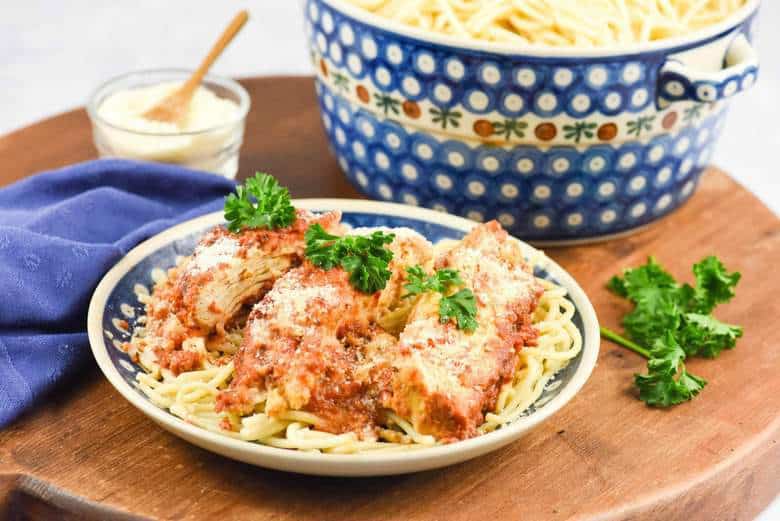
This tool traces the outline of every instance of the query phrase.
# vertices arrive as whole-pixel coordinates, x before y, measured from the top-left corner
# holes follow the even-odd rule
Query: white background
[[[243,7],[249,9],[251,20],[213,69],[215,73],[234,77],[277,74],[310,74],[310,68],[303,37],[299,2],[294,0],[257,0],[253,2],[192,0],[145,0],[100,2],[84,0],[0,0],[0,134],[83,104],[93,88],[110,77],[135,69],[167,67],[194,67],[233,14]],[[780,214],[780,181],[777,166],[780,149],[780,51],[780,1],[766,0],[762,8],[758,47],[763,59],[759,84],[748,93],[734,100],[714,161],[754,192],[776,212]],[[780,519],[780,501],[776,501],[772,508],[760,517],[761,521]]]

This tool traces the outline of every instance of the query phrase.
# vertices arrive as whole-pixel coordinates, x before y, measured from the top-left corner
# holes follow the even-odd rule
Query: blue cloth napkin
[[[221,208],[224,196],[234,188],[234,183],[218,176],[167,165],[117,160],[98,160],[36,175],[0,190],[0,428],[5,427],[58,383],[70,376],[90,356],[86,328],[86,313],[91,295],[103,275],[137,243],[177,223]]]

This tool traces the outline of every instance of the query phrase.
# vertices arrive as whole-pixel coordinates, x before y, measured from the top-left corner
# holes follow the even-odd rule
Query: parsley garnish
[[[339,266],[349,273],[352,286],[365,293],[373,293],[384,288],[391,275],[388,266],[393,257],[393,252],[383,246],[391,243],[394,239],[394,235],[376,231],[367,236],[345,236],[341,237],[328,234],[320,224],[314,224],[307,229],[305,233],[306,248],[305,253],[306,257],[315,265],[326,270]]]
[[[476,316],[477,311],[475,298],[472,291],[466,288],[461,289],[453,294],[449,294],[452,288],[465,285],[457,270],[447,268],[438,270],[432,275],[427,275],[422,266],[417,265],[407,268],[407,282],[404,287],[408,293],[402,298],[416,296],[426,292],[437,292],[442,294],[439,304],[439,317],[442,324],[454,319],[458,328],[472,333],[477,327]]]
[[[686,357],[685,351],[680,346],[671,332],[665,333],[663,337],[655,341],[652,349],[648,350],[615,333],[608,329],[601,327],[602,336],[634,351],[648,359],[648,374],[644,375],[640,374],[635,374],[635,385],[639,388],[639,398],[650,406],[667,407],[690,400],[698,394],[706,384],[706,380],[687,372],[683,362]]]
[[[460,278],[459,274],[457,270],[447,268],[437,270],[434,275],[428,275],[420,264],[406,268],[407,274],[407,282],[404,286],[408,293],[402,298],[407,298],[427,292],[435,292],[446,293],[451,286],[463,286],[464,282]]]
[[[602,328],[602,336],[638,353],[648,359],[648,375],[636,375],[635,382],[640,391],[640,398],[649,405],[666,407],[690,400],[700,392],[706,381],[687,372],[683,362],[689,356],[717,357],[724,349],[732,349],[743,332],[741,327],[722,323],[710,314],[718,304],[728,302],[734,295],[734,289],[740,278],[740,273],[729,273],[717,257],[709,256],[693,266],[696,285],[680,284],[651,257],[645,265],[625,271],[622,276],[613,277],[608,285],[609,290],[634,302],[635,308],[623,318],[623,324],[630,340],[606,328]],[[641,346],[653,346],[649,350]]]
[[[477,311],[475,298],[473,292],[469,289],[462,289],[452,295],[442,297],[439,302],[439,307],[440,323],[446,323],[454,318],[456,320],[458,328],[468,332],[473,332],[477,327],[476,315]]]
[[[254,177],[246,179],[244,187],[240,185],[236,187],[236,192],[227,196],[224,207],[224,216],[227,222],[227,228],[232,232],[238,232],[244,228],[276,229],[291,225],[295,219],[295,209],[291,203],[288,190],[280,185],[274,177],[264,173],[256,173]]]

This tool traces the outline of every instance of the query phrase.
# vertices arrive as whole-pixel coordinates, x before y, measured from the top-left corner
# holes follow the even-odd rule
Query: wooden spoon
[[[162,122],[177,123],[185,118],[192,96],[211,66],[241,29],[248,19],[248,14],[246,10],[242,10],[234,18],[211,49],[200,65],[182,86],[159,102],[143,114],[143,118]]]

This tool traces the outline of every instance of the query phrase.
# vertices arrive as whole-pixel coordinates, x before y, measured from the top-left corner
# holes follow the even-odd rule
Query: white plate
[[[596,314],[585,293],[571,276],[551,260],[539,276],[552,279],[566,288],[577,310],[575,321],[583,336],[583,351],[555,378],[562,383],[544,394],[527,415],[493,432],[456,443],[400,453],[338,455],[303,452],[276,448],[223,436],[192,425],[151,403],[133,384],[135,375],[140,369],[132,364],[126,355],[111,344],[120,334],[112,325],[112,318],[126,318],[120,314],[121,303],[141,309],[132,288],[137,282],[149,286],[152,282],[150,272],[153,267],[166,269],[174,264],[176,255],[189,255],[201,232],[224,221],[221,212],[204,216],[176,226],[149,239],[132,250],[107,273],[96,289],[89,307],[88,330],[92,351],[101,370],[123,397],[166,430],[202,448],[243,462],[274,469],[316,475],[341,476],[375,476],[416,472],[458,463],[484,454],[517,440],[563,407],[583,386],[595,366],[599,348],[599,329]],[[407,226],[416,229],[433,241],[446,237],[458,237],[476,225],[472,221],[434,211],[395,204],[367,201],[331,199],[295,200],[295,206],[316,211],[342,210],[345,221],[355,225]],[[533,248],[521,242],[529,252]]]

